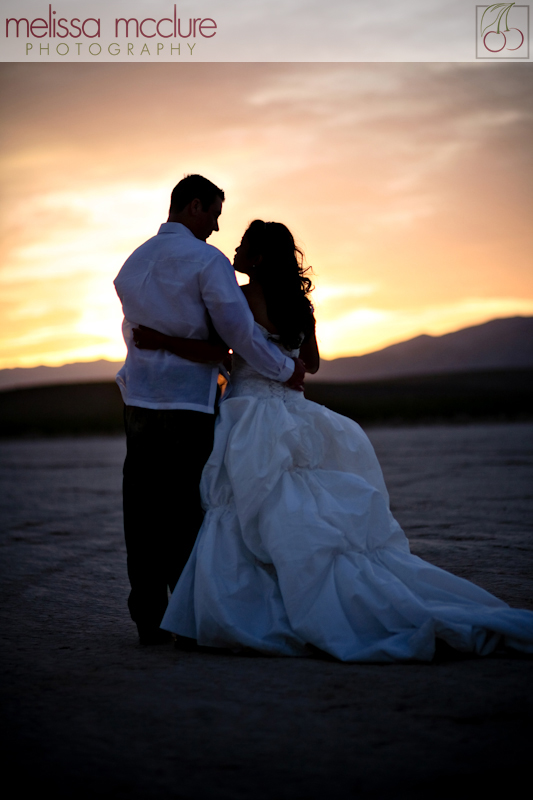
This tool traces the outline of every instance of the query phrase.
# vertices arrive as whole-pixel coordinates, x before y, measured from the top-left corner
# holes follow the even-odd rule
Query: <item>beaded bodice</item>
[[[284,383],[266,378],[253,369],[250,365],[239,356],[234,353],[230,385],[228,397],[254,396],[263,399],[274,399],[281,400],[285,405],[303,401],[303,393],[289,388]],[[283,354],[292,358],[298,357],[300,349],[288,350],[279,342],[279,336],[269,333],[263,326],[258,325],[264,336],[278,346]]]

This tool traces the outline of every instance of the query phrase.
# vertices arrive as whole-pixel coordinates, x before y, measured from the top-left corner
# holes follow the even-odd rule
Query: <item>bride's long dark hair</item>
[[[302,342],[302,333],[304,339],[313,334],[314,326],[313,307],[307,295],[313,288],[312,282],[306,275],[310,267],[304,267],[304,253],[296,246],[293,236],[287,227],[280,223],[254,220],[249,226],[245,234],[249,249],[248,254],[253,258],[263,257],[254,269],[253,278],[261,285],[265,298],[268,317],[278,330],[281,343],[288,349],[297,349]]]

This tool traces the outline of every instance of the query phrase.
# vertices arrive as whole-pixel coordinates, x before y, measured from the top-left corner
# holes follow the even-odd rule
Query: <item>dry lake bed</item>
[[[530,768],[533,722],[533,659],[504,656],[410,665],[349,665],[318,659],[270,659],[181,652],[171,646],[140,648],[126,609],[127,581],[121,519],[121,467],[125,447],[122,437],[78,438],[0,441],[2,614],[2,742],[4,787],[9,798],[51,792],[58,798],[252,798],[259,800],[274,798],[463,798],[495,792],[517,797]],[[368,429],[384,470],[394,512],[407,533],[414,553],[477,583],[517,607],[533,609],[533,424],[507,424]]]

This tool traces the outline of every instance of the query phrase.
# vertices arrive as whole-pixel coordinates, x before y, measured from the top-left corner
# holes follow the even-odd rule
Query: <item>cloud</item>
[[[326,358],[363,354],[423,334],[438,336],[450,332],[498,318],[533,315],[533,299],[509,297],[505,298],[466,298],[455,303],[393,310],[363,306],[332,318],[324,318],[317,327],[317,337],[321,351]]]
[[[65,302],[76,305],[81,320],[89,303],[107,332],[99,357],[122,346],[114,315],[112,280],[127,254],[155,232],[167,213],[170,188],[187,172],[204,173],[227,191],[220,232],[211,241],[230,256],[249,220],[258,217],[286,222],[303,246],[315,272],[317,313],[323,314],[324,346],[330,356],[362,344],[347,333],[351,319],[362,321],[361,308],[374,313],[364,340],[369,350],[391,335],[401,338],[408,325],[389,326],[387,320],[413,314],[419,325],[435,323],[422,309],[442,307],[439,319],[456,324],[455,310],[467,298],[507,298],[509,314],[533,295],[531,208],[533,90],[526,65],[506,64],[334,64],[94,64],[2,65],[3,116],[1,124],[3,183],[0,282],[14,314],[27,301],[61,313]],[[0,364],[16,367],[16,350],[0,352]],[[464,307],[461,319],[478,318],[478,311]],[[372,294],[361,295],[361,287],[372,287]],[[52,280],[56,293],[46,290]]]

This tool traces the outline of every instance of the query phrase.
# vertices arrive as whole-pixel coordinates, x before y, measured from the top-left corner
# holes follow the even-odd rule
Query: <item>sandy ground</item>
[[[59,798],[384,798],[468,798],[492,789],[516,797],[530,757],[533,708],[533,659],[497,657],[420,665],[347,665],[325,660],[256,658],[179,652],[171,646],[140,648],[125,605],[128,590],[121,527],[120,485],[124,443],[121,437],[1,442],[2,682],[3,785],[7,798],[51,791]],[[481,585],[515,606],[533,608],[531,589],[533,558],[533,425],[510,425],[369,429],[390,488],[393,510],[408,534],[414,553]],[[10,772],[15,780],[11,791],[5,789]]]

